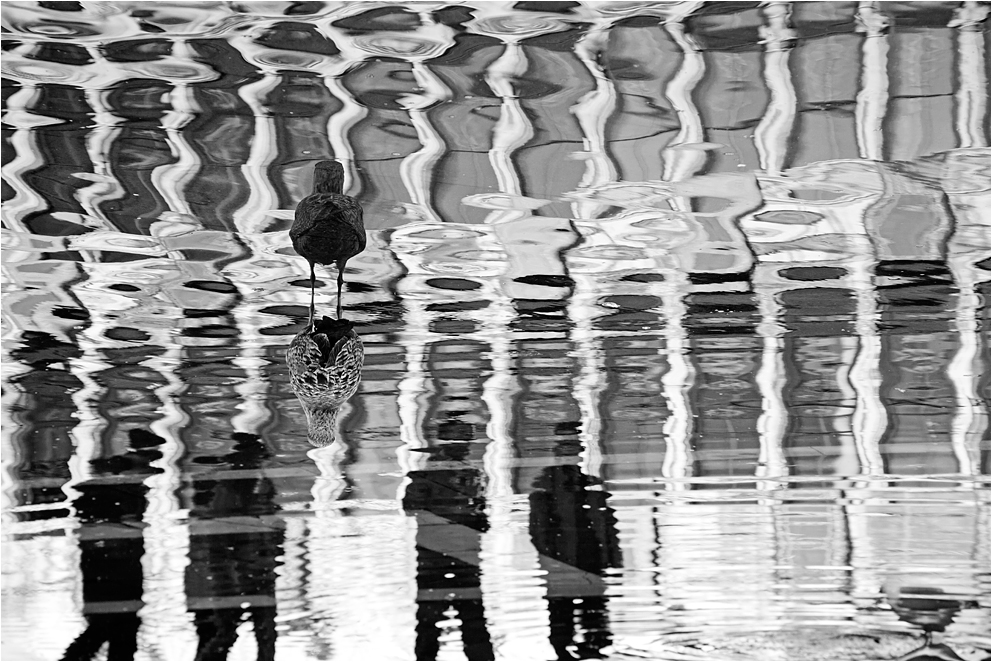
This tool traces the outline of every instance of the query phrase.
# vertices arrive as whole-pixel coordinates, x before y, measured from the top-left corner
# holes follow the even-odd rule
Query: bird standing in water
[[[314,313],[315,264],[329,265],[334,263],[338,269],[337,288],[337,318],[341,318],[342,309],[341,298],[346,261],[361,252],[367,247],[362,208],[353,197],[343,194],[344,169],[337,161],[321,161],[315,166],[313,192],[298,204],[290,234],[294,249],[309,262],[311,287],[310,325],[313,326]]]
[[[312,320],[304,330],[293,338],[286,356],[289,369],[291,386],[302,404],[308,422],[308,437],[311,444],[320,447],[329,445],[334,442],[334,426],[339,407],[358,390],[364,358],[364,347],[351,322],[325,316],[318,322]]]

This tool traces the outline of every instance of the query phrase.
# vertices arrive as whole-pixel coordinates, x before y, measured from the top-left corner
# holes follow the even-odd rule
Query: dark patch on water
[[[462,320],[446,319],[432,320],[428,330],[433,333],[458,335],[461,334],[470,334],[475,332],[478,328],[478,324],[472,320]]]
[[[484,309],[491,305],[491,301],[481,299],[473,301],[465,301],[446,303],[433,303],[427,306],[427,310],[431,312],[467,312]]]
[[[464,279],[454,278],[431,278],[424,281],[428,286],[441,289],[460,291],[476,290],[481,288],[481,284],[477,282]]]
[[[129,284],[121,283],[116,283],[108,286],[108,288],[116,291],[127,292],[135,292],[142,291],[140,287]]]
[[[149,334],[140,330],[126,327],[114,327],[107,330],[104,335],[109,339],[114,340],[132,342],[147,342],[150,338]]]
[[[619,280],[627,282],[638,282],[642,283],[657,282],[663,282],[665,279],[664,275],[652,273],[639,273],[635,274],[629,274],[624,276]]]
[[[847,270],[839,267],[793,267],[780,270],[779,275],[790,280],[797,281],[817,281],[839,279],[847,274]]]
[[[72,308],[60,306],[53,309],[53,315],[60,318],[81,321],[90,319],[90,313],[86,310],[79,308]]]
[[[514,282],[551,287],[574,287],[575,283],[571,277],[565,275],[547,274],[534,274],[519,277],[514,279]]]
[[[720,283],[741,282],[745,282],[749,281],[749,273],[732,273],[693,272],[688,274],[689,280],[692,284],[700,285]]]
[[[196,338],[230,338],[238,336],[238,330],[229,326],[223,325],[212,324],[197,327],[183,328],[180,335]]]
[[[229,294],[237,294],[238,290],[234,285],[228,282],[220,281],[188,281],[183,284],[184,287],[209,292]]]

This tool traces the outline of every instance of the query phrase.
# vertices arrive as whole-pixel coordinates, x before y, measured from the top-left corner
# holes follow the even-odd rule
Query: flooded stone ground
[[[977,2],[5,2],[3,13],[2,638],[4,659],[280,660],[833,659],[990,659],[989,4]],[[291,340],[307,327],[310,267],[289,243],[294,208],[311,191],[315,163],[327,158],[345,165],[345,190],[364,205],[368,246],[347,264],[343,311],[365,348],[360,384],[315,445],[285,359]],[[336,271],[318,266],[317,314],[334,317]]]

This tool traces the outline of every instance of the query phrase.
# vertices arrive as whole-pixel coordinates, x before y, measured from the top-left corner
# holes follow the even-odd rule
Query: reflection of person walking
[[[160,437],[144,430],[136,429],[129,431],[131,450],[124,454],[96,460],[92,463],[95,471],[131,478],[128,482],[101,483],[99,478],[75,485],[80,494],[73,502],[81,525],[79,532],[83,583],[84,611],[87,627],[67,648],[63,660],[92,660],[104,643],[108,643],[107,660],[133,660],[137,647],[137,635],[142,619],[136,614],[143,605],[143,574],[141,562],[144,551],[142,528],[142,518],[147,505],[146,494],[148,489],[142,482],[143,476],[162,471],[148,466],[150,462],[161,457],[161,453],[153,448],[165,442]]]
[[[245,478],[209,479],[195,480],[190,529],[190,563],[186,570],[186,590],[189,610],[194,612],[194,620],[199,641],[195,660],[225,660],[237,637],[237,630],[246,611],[252,620],[258,651],[258,660],[273,660],[275,655],[276,627],[275,572],[284,537],[281,520],[275,517],[278,507],[273,501],[276,489],[267,477],[250,476]],[[232,470],[258,469],[269,452],[256,435],[234,433],[236,444],[232,452],[221,458]],[[219,518],[237,518],[241,521],[227,521],[224,534],[217,531]]]
[[[488,529],[481,473],[472,467],[409,472],[410,482],[403,500],[403,509],[417,518],[418,598],[415,656],[417,660],[435,660],[439,651],[440,621],[446,620],[445,611],[453,607],[460,620],[464,653],[468,660],[494,660],[495,656],[486,623],[480,585],[479,553],[481,549],[481,534]],[[439,446],[431,461],[456,461],[467,456],[467,443],[450,443]]]
[[[601,576],[605,569],[623,566],[614,513],[607,505],[608,492],[586,489],[601,482],[584,474],[576,465],[559,465],[545,468],[535,484],[537,490],[530,495],[530,532],[533,543],[542,556],[562,563],[574,569]],[[607,601],[604,583],[575,582],[570,573],[559,566],[542,563],[546,572],[551,633],[550,642],[561,660],[603,658],[601,651],[613,642],[607,616]],[[582,586],[582,595],[574,595],[576,586]]]

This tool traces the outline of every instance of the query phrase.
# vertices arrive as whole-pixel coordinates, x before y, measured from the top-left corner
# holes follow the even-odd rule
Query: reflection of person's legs
[[[251,614],[256,642],[258,651],[257,660],[262,661],[274,661],[276,636],[275,623],[276,607],[258,607],[251,610]]]
[[[495,660],[492,644],[485,620],[484,608],[481,598],[472,600],[458,600],[453,603],[461,621],[462,639],[464,652],[468,660]]]
[[[583,642],[580,647],[582,657],[587,658],[601,656],[600,651],[612,644],[612,634],[610,630],[607,614],[607,598],[603,596],[581,597],[581,603],[576,605],[579,611],[579,622],[583,632]]]
[[[194,620],[199,641],[195,660],[226,660],[228,652],[233,645],[237,637],[236,631],[242,612],[241,608],[233,609],[199,610],[195,614]]]
[[[122,613],[120,614],[96,614],[87,616],[87,628],[66,650],[63,660],[92,660],[103,644],[109,642],[107,658],[111,660],[133,660],[137,647],[137,632],[141,622],[139,617],[132,613]]]
[[[448,604],[442,601],[426,600],[418,601],[417,616],[415,655],[417,660],[435,660],[439,649],[438,639],[440,635],[440,628],[436,625],[444,616],[444,611]]]
[[[572,598],[550,597],[547,599],[549,604],[550,634],[549,640],[560,660],[568,660],[575,658],[566,648],[573,644],[574,628]]]
[[[110,631],[107,660],[133,660],[137,649],[137,635],[141,622],[140,618],[134,613],[113,614],[101,618],[106,618],[108,622],[104,627]]]
[[[97,625],[91,617],[87,617],[88,626],[67,648],[62,660],[91,660],[105,641],[107,637],[103,627]]]

